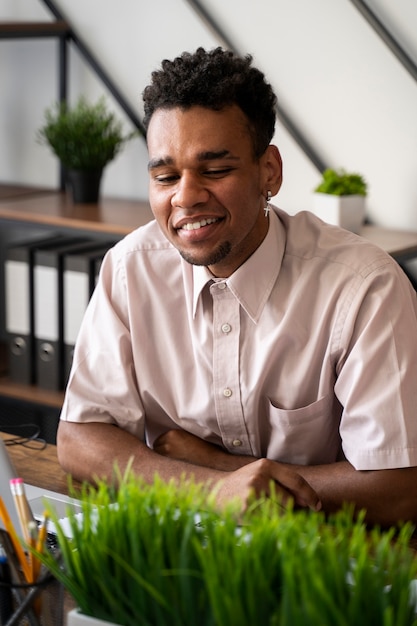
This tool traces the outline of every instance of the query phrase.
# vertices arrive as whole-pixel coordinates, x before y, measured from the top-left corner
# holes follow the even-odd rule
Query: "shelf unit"
[[[136,228],[149,222],[153,216],[148,202],[110,198],[104,198],[97,204],[73,204],[65,193],[55,191],[9,185],[2,185],[0,189],[0,230],[4,231],[20,224],[30,228],[52,228],[59,231],[75,230],[94,237],[108,239],[109,235],[117,240]],[[7,352],[4,342],[0,350],[0,397],[26,402],[31,404],[59,409],[63,400],[63,392],[53,392],[36,387],[18,384],[8,378]]]

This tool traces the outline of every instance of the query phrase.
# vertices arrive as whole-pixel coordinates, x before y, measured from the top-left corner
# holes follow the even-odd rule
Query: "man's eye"
[[[158,175],[154,177],[155,181],[162,184],[169,184],[176,181],[179,177],[176,175]]]
[[[212,169],[206,171],[205,174],[212,177],[220,177],[225,176],[232,172],[234,168],[226,167],[228,168],[224,168]]]

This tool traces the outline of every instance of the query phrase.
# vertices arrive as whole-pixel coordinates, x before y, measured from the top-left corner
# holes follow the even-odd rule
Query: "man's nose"
[[[173,206],[178,206],[184,208],[190,208],[196,205],[208,201],[209,193],[200,177],[189,173],[187,173],[182,175],[177,184],[174,196],[172,198],[171,202]]]

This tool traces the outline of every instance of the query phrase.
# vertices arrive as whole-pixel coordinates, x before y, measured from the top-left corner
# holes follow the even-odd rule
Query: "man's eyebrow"
[[[173,159],[169,157],[163,157],[159,158],[151,159],[148,163],[148,170],[154,169],[165,165],[172,165],[173,163]]]
[[[238,157],[233,156],[230,151],[225,149],[226,150],[214,151],[206,151],[202,152],[197,155],[197,160],[200,162],[216,160],[226,158],[233,160],[238,160]],[[167,156],[167,157],[156,158],[152,159],[148,162],[148,170],[150,170],[168,165],[172,165],[174,162],[172,158]]]
[[[233,155],[229,152],[231,151],[224,149],[226,150],[216,151],[206,151],[199,153],[197,157],[199,161],[205,161],[221,159],[226,157],[227,158],[235,159],[238,157],[233,157]]]

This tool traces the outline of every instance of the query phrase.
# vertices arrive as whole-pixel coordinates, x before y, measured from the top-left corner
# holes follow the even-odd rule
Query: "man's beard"
[[[213,251],[203,259],[195,258],[193,254],[185,251],[179,250],[179,252],[183,259],[189,263],[194,265],[209,266],[215,265],[221,262],[228,256],[231,251],[232,247],[230,242],[226,241],[220,245],[217,249]]]

